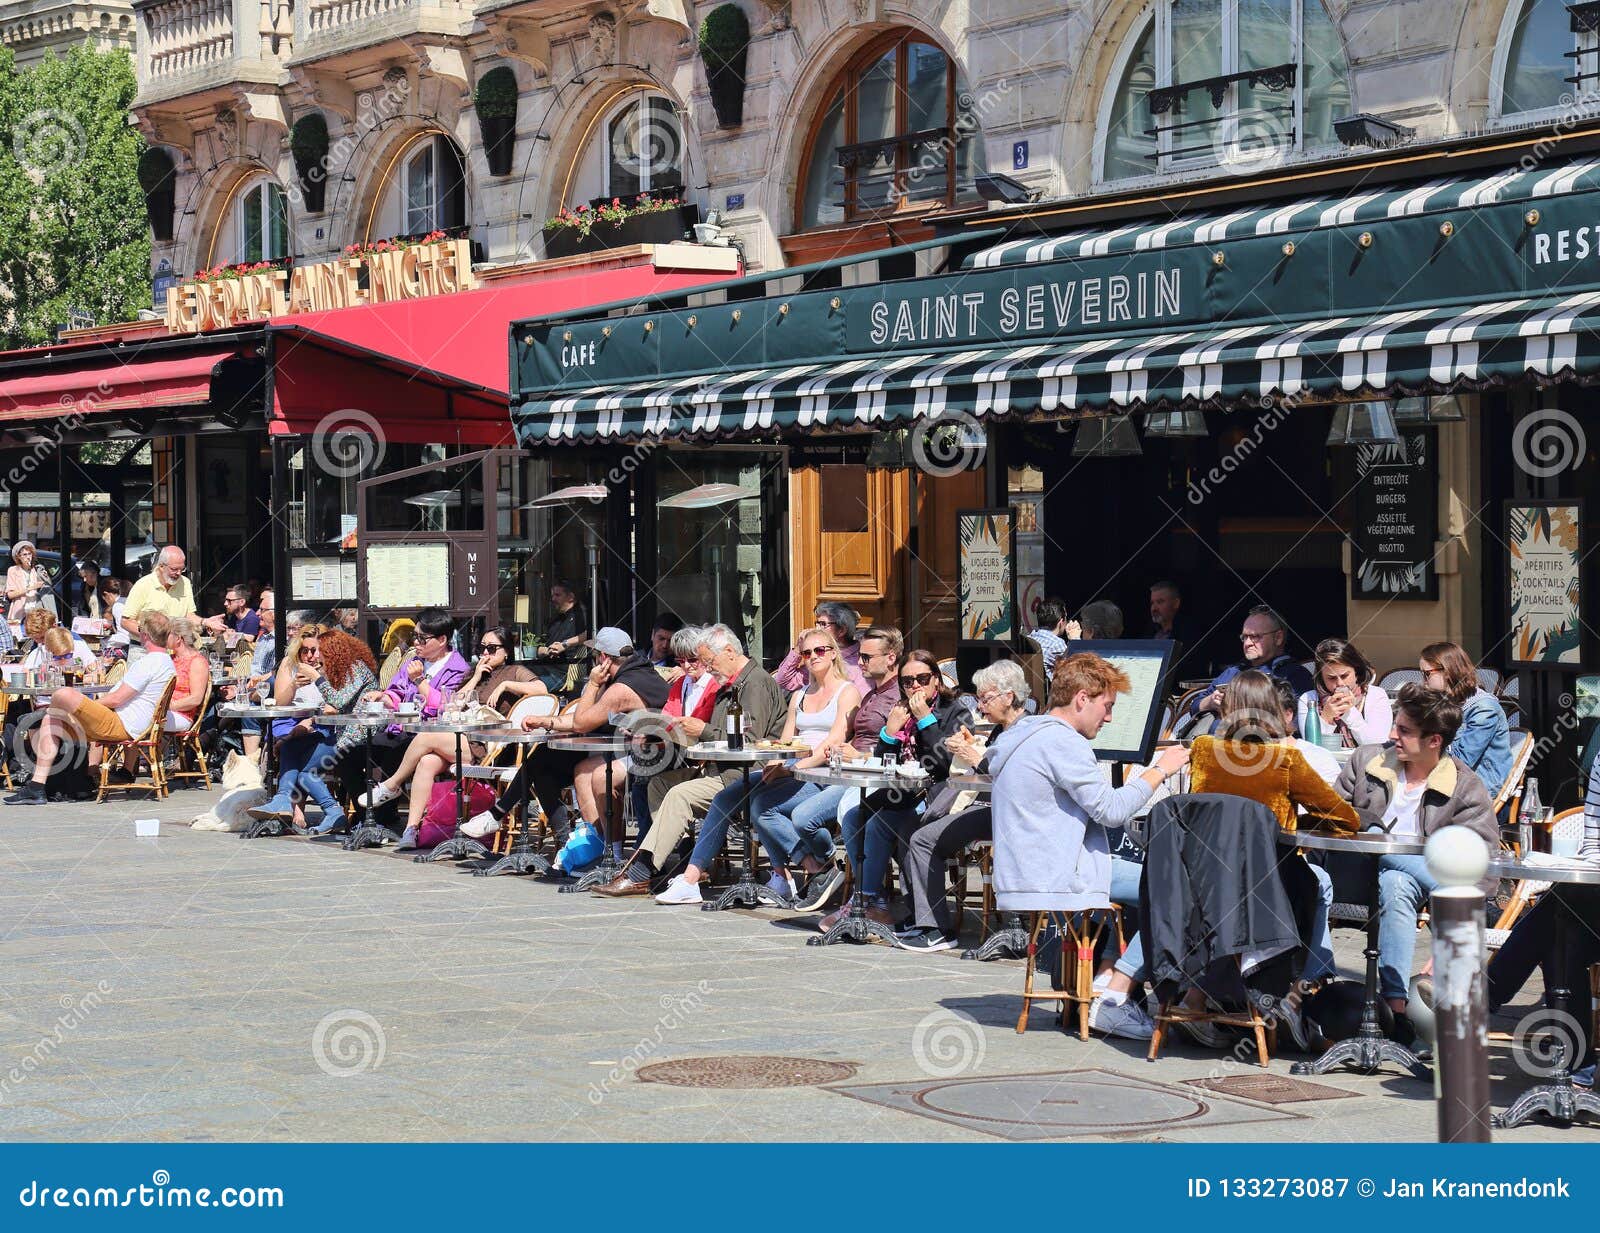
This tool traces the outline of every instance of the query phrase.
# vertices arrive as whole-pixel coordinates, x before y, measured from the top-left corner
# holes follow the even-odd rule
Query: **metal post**
[[[1435,1072],[1439,1141],[1450,1143],[1486,1143],[1491,1141],[1489,1066],[1487,1043],[1487,984],[1484,919],[1485,899],[1477,884],[1488,868],[1489,853],[1482,839],[1464,826],[1449,826],[1430,836],[1424,853],[1429,869],[1439,884],[1431,897],[1436,1067]]]

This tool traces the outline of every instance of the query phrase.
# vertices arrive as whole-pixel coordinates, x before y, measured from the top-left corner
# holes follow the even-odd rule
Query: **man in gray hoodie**
[[[994,887],[1001,912],[1075,911],[1109,905],[1112,865],[1106,829],[1125,826],[1149,800],[1156,787],[1188,762],[1189,751],[1180,745],[1166,748],[1151,767],[1139,772],[1120,788],[1110,786],[1090,742],[1111,717],[1117,696],[1131,688],[1127,674],[1098,655],[1082,652],[1059,662],[1050,686],[1048,712],[1012,724],[996,741],[989,761],[993,773]],[[1146,1039],[1152,1032],[1148,1017],[1128,998],[1100,995],[1091,1008],[1090,1026],[1108,1034]]]

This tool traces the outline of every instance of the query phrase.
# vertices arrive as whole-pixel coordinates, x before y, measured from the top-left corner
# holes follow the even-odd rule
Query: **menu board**
[[[1109,661],[1127,674],[1131,685],[1130,691],[1117,696],[1112,716],[1091,743],[1099,760],[1145,764],[1152,759],[1166,698],[1165,685],[1174,643],[1164,640],[1081,640],[1070,643],[1070,653],[1092,652]]]
[[[293,595],[296,601],[318,601],[333,602],[356,599],[357,595],[357,562],[353,559],[298,557],[292,560],[291,582]]]
[[[1353,600],[1435,601],[1438,597],[1438,582],[1434,559],[1437,536],[1438,469],[1435,432],[1429,427],[1404,428],[1397,444],[1364,444],[1356,448],[1353,499],[1351,594]]]
[[[1508,624],[1511,662],[1520,667],[1571,669],[1580,666],[1582,643],[1581,567],[1583,558],[1581,503],[1576,501],[1507,502],[1506,544],[1508,560]]]
[[[1007,509],[958,511],[958,641],[963,644],[989,645],[1013,641],[1018,635],[1015,595],[1015,543],[1013,510]]]
[[[408,609],[413,611],[426,607],[450,607],[451,547],[446,543],[425,544],[372,544],[365,550],[368,588],[367,607],[374,609]]]

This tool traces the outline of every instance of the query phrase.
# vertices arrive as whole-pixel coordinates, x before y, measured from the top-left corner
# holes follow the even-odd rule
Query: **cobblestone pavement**
[[[1027,1135],[1195,1140],[1428,1140],[1435,1134],[1431,1085],[1396,1075],[1339,1075],[1318,1081],[1354,1097],[1284,1104],[1214,1099],[1184,1081],[1261,1072],[1177,1042],[1153,1065],[1138,1044],[1064,1036],[1042,1009],[1024,1036],[1015,1032],[1021,964],[964,962],[954,953],[923,957],[878,946],[805,947],[806,923],[777,913],[719,913],[565,894],[526,878],[475,879],[464,869],[295,839],[251,840],[186,828],[210,798],[191,789],[164,801],[0,809],[0,1136],[8,1140],[935,1140]],[[638,1082],[637,1066],[666,1059],[763,1054],[853,1063],[860,1099],[823,1087],[738,1091]],[[1528,1082],[1504,1044],[1493,1053],[1497,1105]],[[1341,969],[1356,974],[1362,935],[1336,932]],[[1595,1134],[1538,1125],[1502,1136],[1529,1140]],[[133,819],[160,817],[160,838],[135,838]],[[1058,1077],[987,1086],[976,1079],[1058,1072]],[[1509,1028],[1535,1000],[1533,988],[1495,1026]],[[1270,1068],[1286,1076],[1292,1055]]]

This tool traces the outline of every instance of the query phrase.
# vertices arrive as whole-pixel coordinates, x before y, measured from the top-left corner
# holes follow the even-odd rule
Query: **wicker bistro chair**
[[[1096,953],[1109,927],[1114,927],[1119,954],[1126,944],[1120,907],[1112,906],[1087,910],[1037,912],[1033,916],[1025,962],[1023,1000],[1015,1031],[1025,1033],[1032,1004],[1037,1001],[1059,1003],[1062,1031],[1068,1031],[1068,1012],[1075,1008],[1080,1040],[1089,1039],[1089,1011],[1094,998],[1093,984]],[[1059,939],[1056,979],[1048,990],[1037,987],[1040,940],[1047,924],[1053,926]]]
[[[162,757],[163,726],[176,683],[175,676],[168,681],[158,702],[150,724],[143,733],[121,742],[94,742],[102,751],[99,785],[96,802],[101,803],[112,786],[109,779],[113,754],[131,755],[137,760],[141,756],[150,768],[149,781],[140,781],[136,774],[132,782],[122,786],[128,790],[143,789],[154,791],[159,800],[169,794]]]
[[[476,781],[502,784],[510,781],[531,747],[524,745],[510,746],[490,741],[486,743],[485,757],[481,763],[460,768],[461,777],[468,782]],[[510,851],[522,830],[535,825],[534,819],[521,817],[518,810],[510,810],[489,846],[497,854]],[[526,697],[514,706],[507,718],[515,724],[530,716],[549,716],[558,713],[557,699],[550,695]],[[538,812],[539,843],[543,843],[545,822],[536,799],[529,795],[529,813]],[[501,762],[507,748],[514,750],[512,762]],[[577,704],[573,703],[564,709],[572,709]]]
[[[186,779],[201,778],[205,787],[211,787],[208,763],[201,738],[201,725],[209,710],[214,690],[213,684],[209,679],[194,721],[186,731],[165,734],[171,738],[179,766],[166,776],[174,779]],[[184,769],[197,765],[199,769]]]

